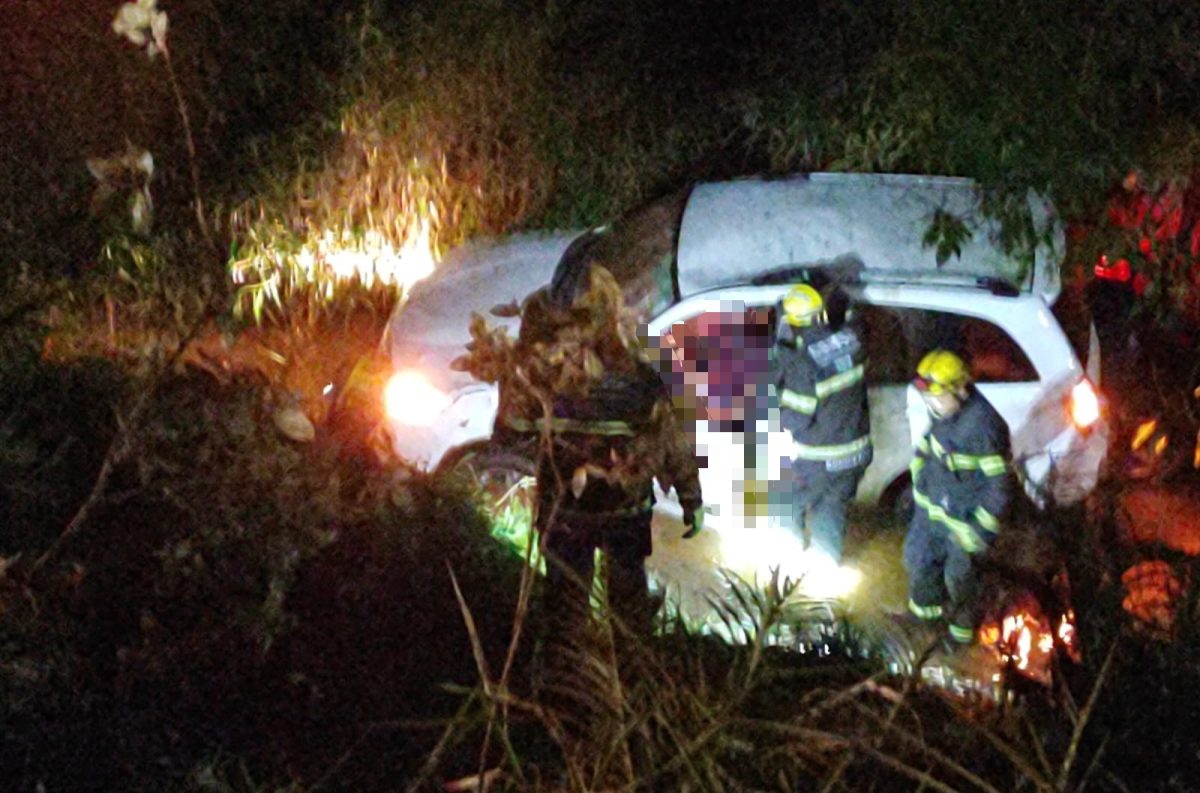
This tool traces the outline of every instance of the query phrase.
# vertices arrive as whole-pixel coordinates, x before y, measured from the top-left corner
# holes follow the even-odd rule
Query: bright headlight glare
[[[809,566],[802,580],[801,587],[804,592],[813,597],[825,599],[847,598],[858,586],[861,580],[861,572],[854,568],[838,565],[821,552],[810,550]]]
[[[450,404],[449,397],[430,383],[420,372],[413,370],[404,370],[391,376],[385,385],[383,397],[386,412],[389,419],[398,423],[411,426],[424,426],[433,422]]]
[[[781,580],[788,579],[799,582],[799,589],[804,595],[822,599],[834,599],[847,598],[858,587],[862,576],[859,570],[837,564],[824,553],[815,549],[804,549],[803,544],[792,532],[780,527],[757,527],[752,530],[737,532],[722,537],[719,564],[732,570],[745,578],[763,582],[769,580],[773,570],[778,569]]]

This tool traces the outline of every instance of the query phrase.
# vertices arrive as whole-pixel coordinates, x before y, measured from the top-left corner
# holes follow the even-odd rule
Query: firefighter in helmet
[[[854,497],[859,482],[872,457],[867,400],[864,378],[864,351],[860,333],[853,322],[843,322],[839,328],[831,327],[826,301],[821,292],[807,283],[792,286],[779,305],[781,320],[776,347],[782,427],[790,433],[794,442],[791,474],[793,523],[801,536],[807,532],[806,544],[816,548],[837,565],[842,559],[848,502]]]
[[[977,626],[980,594],[979,557],[994,541],[1009,508],[1012,491],[1009,432],[1003,418],[974,386],[967,366],[959,355],[944,349],[934,349],[920,360],[914,384],[925,402],[932,424],[916,446],[910,468],[913,482],[914,513],[904,545],[904,561],[909,581],[909,612],[918,619],[928,622],[946,619],[950,638],[958,647],[971,643]]]
[[[590,613],[595,551],[604,552],[604,580],[609,608],[621,627],[612,632],[617,641],[618,667],[628,643],[625,636],[650,634],[656,603],[650,598],[644,562],[652,551],[653,482],[657,478],[664,492],[675,488],[690,538],[702,529],[702,507],[697,460],[693,446],[673,408],[671,393],[659,373],[662,365],[650,361],[629,334],[616,334],[613,315],[625,311],[620,290],[605,268],[588,266],[586,274],[571,273],[571,283],[558,272],[551,287],[531,296],[524,307],[517,349],[523,381],[538,381],[549,399],[519,407],[520,400],[502,395],[497,431],[509,436],[522,436],[537,447],[537,529],[548,564],[535,609],[541,684],[548,702],[556,706],[574,734],[587,730],[589,701],[573,688],[587,662],[579,655]],[[594,366],[582,366],[581,360],[594,360]]]

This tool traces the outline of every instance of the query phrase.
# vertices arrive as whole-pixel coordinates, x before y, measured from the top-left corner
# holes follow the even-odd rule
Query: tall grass
[[[751,628],[746,643],[734,645],[676,630],[652,639],[633,635],[621,624],[604,615],[572,642],[577,663],[555,690],[574,692],[570,698],[530,698],[527,679],[503,680],[480,664],[481,683],[408,789],[415,790],[436,778],[454,777],[449,789],[542,790],[687,790],[1011,791],[1123,790],[1130,758],[1108,745],[1121,726],[1105,702],[1129,672],[1118,671],[1116,644],[1109,644],[1078,689],[1010,691],[999,699],[951,696],[918,684],[919,672],[908,678],[887,675],[852,642],[846,654],[807,656],[768,643],[784,618],[787,588],[769,587],[765,594],[743,589],[742,598],[754,601]],[[588,714],[584,734],[564,732],[563,726],[582,714]]]
[[[313,308],[360,293],[397,297],[406,284],[362,274],[335,288],[331,262],[311,260],[318,241],[330,233],[340,244],[353,247],[373,235],[399,252],[437,255],[474,234],[512,229],[545,201],[553,169],[541,159],[538,135],[552,111],[552,99],[543,82],[546,33],[513,10],[498,8],[458,15],[462,9],[446,8],[427,18],[416,11],[406,16],[396,37],[385,36],[378,20],[366,11],[357,21],[357,49],[341,85],[335,144],[316,161],[300,167],[290,182],[269,179],[265,193],[232,212],[233,231],[238,243],[231,267],[236,280],[250,282],[242,291],[253,304],[255,294],[265,289],[268,303],[280,308],[298,300]]]
[[[268,422],[270,390],[254,375],[223,384],[165,367],[188,333],[229,298],[219,260],[190,241],[184,206],[198,183],[245,287],[242,305],[308,319],[329,309],[329,291],[298,258],[330,235],[336,244],[401,251],[424,233],[433,252],[479,233],[603,222],[645,198],[700,178],[823,168],[912,170],[971,175],[1018,195],[1028,186],[1048,188],[1068,211],[1086,215],[1112,179],[1137,162],[1168,176],[1194,165],[1197,22],[1187,9],[1152,6],[1087,20],[1075,3],[1021,3],[1004,13],[885,3],[800,12],[789,2],[687,4],[442,2],[416,4],[389,18],[358,10],[347,20],[321,7],[319,30],[340,43],[321,84],[286,35],[296,4],[179,3],[176,95],[190,103],[200,161],[262,165],[191,176],[182,158],[168,92],[135,77],[105,81],[128,63],[104,54],[79,82],[46,80],[72,128],[55,139],[34,134],[49,101],[28,99],[0,123],[16,144],[3,147],[6,250],[0,304],[0,776],[14,789],[392,789],[454,778],[516,789],[1126,790],[1182,788],[1200,776],[1194,758],[1196,662],[1192,647],[1125,633],[1117,563],[1075,567],[1086,663],[1053,690],[996,705],[955,701],[882,673],[872,660],[810,660],[769,644],[787,618],[773,594],[750,595],[727,629],[750,640],[736,647],[680,629],[647,641],[602,618],[578,650],[588,664],[574,682],[600,716],[583,745],[565,744],[558,715],[533,698],[525,641],[512,645],[521,566],[495,546],[462,491],[372,466],[321,434],[310,448],[284,442]],[[86,215],[86,156],[127,134],[155,152],[169,194],[153,235],[118,233]],[[403,291],[352,277],[337,284],[332,301],[368,302],[384,316]],[[11,52],[33,64],[52,27],[24,19]],[[46,327],[77,330],[78,353],[61,362],[43,358]],[[74,38],[100,48],[116,3],[92,15],[100,35]],[[1180,640],[1195,639],[1195,597],[1180,614]],[[316,97],[302,126],[288,110],[297,95]],[[244,63],[262,84],[223,82]],[[217,150],[250,125],[255,141]],[[58,54],[60,73],[79,68],[71,53]],[[70,282],[36,275],[86,270]],[[276,62],[270,41],[293,56]],[[54,547],[37,576],[29,568]]]

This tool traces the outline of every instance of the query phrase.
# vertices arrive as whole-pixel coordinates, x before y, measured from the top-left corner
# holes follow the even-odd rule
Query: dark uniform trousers
[[[800,533],[806,525],[810,534],[811,545],[826,553],[833,560],[840,561],[843,555],[847,505],[854,497],[864,469],[858,468],[841,471],[829,471],[825,463],[797,459],[792,461],[791,482],[792,526]]]
[[[652,551],[651,529],[652,509],[640,505],[611,513],[579,512],[545,503],[548,523],[539,529],[545,534],[544,549],[548,557],[545,587],[554,595],[545,599],[547,607],[556,612],[553,621],[555,630],[578,631],[588,618],[590,596],[594,573],[595,550],[604,552],[607,600],[614,615],[630,630],[643,635],[649,632],[652,617],[644,562]]]
[[[921,604],[939,604],[928,611],[917,615],[930,618],[945,616],[953,626],[973,628],[979,619],[978,606],[982,589],[974,557],[955,540],[946,526],[931,519],[928,512],[916,506],[903,549],[904,566],[909,572],[909,596],[915,612],[924,608]],[[940,604],[949,602],[949,613],[942,614]],[[969,639],[971,633],[964,633],[965,638]],[[956,639],[961,641],[962,637],[955,635]]]
[[[977,559],[991,547],[1007,513],[1012,490],[1012,477],[1008,462],[1011,450],[1006,423],[981,394],[973,388],[959,411],[947,419],[934,419],[930,430],[917,444],[912,464],[914,512],[904,546],[904,561],[909,579],[909,609],[916,617],[927,620],[946,618],[951,639],[962,644],[972,641],[977,626],[982,589]]]
[[[797,444],[790,466],[790,489],[793,529],[800,535],[800,539],[826,553],[836,563],[842,560],[848,503],[854,498],[858,483],[872,458],[865,380],[865,355],[856,323],[850,322],[835,331],[823,325],[782,331],[776,349],[782,427],[791,433]]]

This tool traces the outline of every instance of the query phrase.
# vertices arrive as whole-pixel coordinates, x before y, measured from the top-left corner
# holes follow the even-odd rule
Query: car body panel
[[[1075,499],[1094,486],[1103,450],[1096,456],[1103,430],[1083,438],[1069,423],[1061,399],[1085,372],[1049,308],[1058,289],[1057,269],[1048,265],[1055,246],[1040,248],[1034,271],[1024,273],[1020,290],[1004,296],[976,280],[994,266],[1015,277],[1023,271],[996,248],[986,223],[942,269],[922,240],[934,211],[967,211],[978,197],[968,180],[847,175],[813,175],[798,179],[769,181],[755,179],[695,187],[683,208],[674,267],[681,299],[649,321],[651,338],[698,314],[772,306],[790,286],[787,280],[764,286],[750,283],[771,272],[853,259],[860,266],[845,290],[859,305],[921,310],[981,319],[997,325],[1017,343],[1038,376],[1029,382],[982,383],[979,387],[1011,425],[1016,458],[1031,478],[1031,489],[1039,491],[1067,459],[1076,485],[1066,490]],[[452,458],[455,451],[488,440],[499,399],[496,387],[450,369],[450,361],[465,351],[470,314],[515,301],[549,283],[560,258],[575,239],[585,262],[590,241],[606,233],[597,229],[584,241],[581,230],[515,236],[454,251],[434,276],[413,290],[409,304],[396,312],[386,337],[396,368],[417,367],[452,398],[443,415],[430,427],[392,426],[395,451],[411,463],[430,471]],[[752,477],[778,481],[789,442],[779,431],[777,401],[767,386],[767,415],[752,423],[764,460],[747,468],[742,440],[704,420],[697,423],[697,443],[711,464],[702,477],[707,502],[717,507],[723,521],[749,518],[734,502]],[[875,455],[859,489],[860,500],[876,501],[906,474],[913,439],[922,433],[929,419],[905,372],[903,379],[871,385],[869,397]],[[676,240],[667,230],[647,251],[644,268],[662,268],[662,244]],[[490,324],[507,326],[515,335],[518,319],[487,316]],[[884,195],[898,207],[894,217],[878,209]],[[642,224],[639,235],[655,224]]]
[[[396,310],[389,322],[384,342],[398,364],[418,364],[424,359],[452,360],[463,352],[462,346],[469,337],[468,327],[472,311],[484,313],[492,326],[506,326],[514,335],[519,325],[519,319],[497,317],[487,313],[495,306],[522,301],[527,295],[548,282],[564,252],[581,231],[566,231],[541,234],[519,234],[500,239],[477,241],[450,251],[433,275],[415,285],[404,304]],[[471,379],[464,375],[462,382]]]
[[[681,221],[678,252],[680,289],[684,297],[714,288],[748,282],[763,271],[779,267],[821,265],[844,259],[857,260],[869,271],[916,283],[969,283],[982,276],[1003,279],[1052,302],[1060,288],[1059,268],[1064,246],[1063,233],[1047,203],[1031,195],[1028,203],[1033,223],[1045,239],[1036,248],[1031,268],[998,246],[999,224],[980,213],[980,190],[970,179],[886,174],[816,173],[780,179],[752,178],[698,185],[691,193]],[[971,233],[943,263],[938,261],[936,247],[925,243],[927,232],[939,211],[960,220]]]
[[[470,338],[469,323],[472,311],[483,314],[492,326],[504,326],[515,336],[520,319],[496,317],[488,312],[495,306],[523,300],[527,295],[548,282],[567,247],[584,231],[577,230],[537,234],[517,234],[501,239],[483,240],[452,250],[432,277],[418,283],[390,320],[384,341],[396,370],[415,368],[422,372],[430,382],[451,396],[450,406],[434,425],[422,428],[388,419],[394,450],[403,459],[421,469],[436,470],[448,452],[487,440],[491,436],[493,419],[499,403],[496,385],[477,382],[471,375],[451,370],[450,363],[465,352],[464,346]]]

